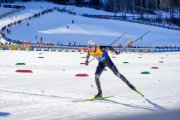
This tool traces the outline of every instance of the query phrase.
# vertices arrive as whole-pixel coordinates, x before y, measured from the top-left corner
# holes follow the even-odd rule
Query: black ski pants
[[[105,68],[106,67],[107,67],[118,77],[129,86],[130,85],[131,85],[129,81],[121,74],[120,74],[118,70],[110,58],[109,56],[107,59],[102,62],[99,62],[99,63],[96,69],[95,76],[95,80],[97,87],[98,91],[101,92],[102,92],[101,85],[100,81],[99,80],[100,77]]]

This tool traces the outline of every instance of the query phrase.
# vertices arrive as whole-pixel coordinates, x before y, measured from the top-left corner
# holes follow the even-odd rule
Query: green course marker
[[[37,57],[40,58],[45,58],[43,57]]]
[[[16,65],[27,65],[24,63],[16,63]]]
[[[140,73],[142,74],[150,74],[150,72],[146,71],[142,72]]]

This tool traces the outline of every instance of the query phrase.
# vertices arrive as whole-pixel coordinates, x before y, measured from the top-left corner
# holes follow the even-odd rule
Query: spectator
[[[42,45],[43,39],[41,36],[40,40],[41,38],[40,42]]]

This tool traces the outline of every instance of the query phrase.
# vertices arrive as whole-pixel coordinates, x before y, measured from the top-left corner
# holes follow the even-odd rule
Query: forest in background
[[[0,0],[2,4],[3,3],[10,3],[18,1],[26,2],[29,1],[46,1],[53,2],[57,4],[64,4],[64,5],[68,4],[75,5],[80,7],[83,6],[97,9],[101,9],[110,12],[114,12],[114,16],[119,16],[123,19],[132,19],[142,21],[144,22],[165,24],[172,25],[172,24],[175,25],[180,26],[180,0]]]

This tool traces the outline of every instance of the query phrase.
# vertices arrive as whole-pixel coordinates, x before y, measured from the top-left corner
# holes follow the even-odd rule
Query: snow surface
[[[40,18],[29,20],[17,26],[11,28],[11,34],[6,34],[9,38],[17,40],[21,40],[35,42],[40,42],[40,38],[42,37],[44,42],[50,42],[67,44],[69,42],[75,42],[78,44],[86,44],[90,40],[94,40],[98,44],[107,45],[111,44],[114,40],[125,32],[129,33],[120,40],[122,41],[117,42],[116,45],[122,43],[127,44],[127,40],[135,40],[147,31],[149,30],[153,30],[152,32],[143,38],[143,42],[137,42],[133,45],[150,46],[161,46],[180,45],[180,31],[170,30],[162,28],[140,24],[114,20],[107,20],[91,18],[84,17],[77,15],[72,15],[65,13],[61,13],[57,11],[53,11],[55,12],[47,14],[40,17]],[[11,16],[11,19],[7,18],[0,21],[0,28],[1,28],[11,22],[14,21],[25,18],[33,14],[41,11],[47,8],[51,8],[55,7],[64,8],[67,10],[73,10],[79,14],[86,13],[90,14],[94,13],[99,14],[110,14],[110,13],[102,11],[92,9],[88,8],[81,8],[73,6],[68,6],[58,5],[50,3],[42,3],[30,2],[28,3],[22,3],[28,8],[15,15]],[[74,24],[71,24],[72,20],[75,20]],[[31,24],[28,28],[27,23]],[[36,40],[36,34],[38,38]],[[67,30],[67,25],[69,27]]]
[[[100,80],[102,85],[103,93],[106,96],[113,95],[114,97],[99,101],[85,102],[76,102],[77,100],[94,96],[97,92],[94,78],[94,74],[97,64],[96,60],[92,61],[89,66],[81,65],[80,63],[85,61],[85,59],[80,57],[85,57],[87,53],[67,52],[42,52],[42,55],[38,52],[12,51],[0,51],[0,119],[7,120],[40,120],[45,119],[58,120],[56,119],[64,120],[89,119],[93,118],[97,119],[106,116],[110,118],[114,116],[124,117],[138,115],[142,114],[157,113],[180,108],[180,73],[179,75],[180,67],[180,53],[154,53],[152,54],[148,53],[144,54],[136,53],[123,53],[118,56],[110,54],[111,57],[117,57],[112,59],[121,73],[146,96],[143,98],[138,94],[131,90],[108,69],[102,73]],[[29,69],[33,71],[33,73],[16,73],[16,69]],[[85,73],[89,75],[89,77],[75,77],[75,75],[80,73]],[[17,62],[24,62],[26,66],[16,66]],[[140,74],[143,71],[149,71],[151,74],[146,75]],[[151,69],[152,66],[156,66],[160,69]],[[43,59],[37,58],[41,56],[45,57]],[[125,64],[122,62],[129,62],[129,64]],[[164,63],[159,63],[159,61],[164,61]]]
[[[0,16],[5,13],[9,12],[14,9],[10,8],[6,8],[0,7]]]

